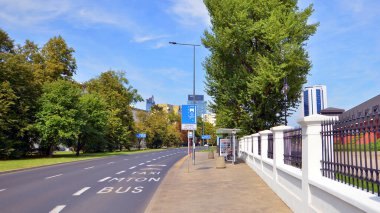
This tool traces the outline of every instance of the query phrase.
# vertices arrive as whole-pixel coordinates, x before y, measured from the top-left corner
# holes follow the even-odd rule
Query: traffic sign
[[[146,133],[137,133],[136,136],[138,138],[146,138]]]
[[[201,139],[211,139],[211,135],[203,135],[202,134]]]
[[[196,130],[197,126],[196,117],[197,119],[196,109],[196,105],[182,105],[182,119],[181,130]]]

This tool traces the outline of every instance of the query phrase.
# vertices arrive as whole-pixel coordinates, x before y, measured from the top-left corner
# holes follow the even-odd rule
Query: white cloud
[[[178,19],[181,24],[189,26],[199,25],[200,23],[208,27],[209,26],[211,25],[210,17],[208,13],[208,11],[202,0],[174,0],[172,6],[169,10],[169,12],[174,14],[180,19]]]
[[[143,36],[135,36],[133,40],[134,42],[138,43],[142,43],[146,42],[160,39],[170,37],[166,35],[145,35]]]
[[[157,49],[168,46],[168,42],[160,42],[156,43],[153,47],[153,49]]]

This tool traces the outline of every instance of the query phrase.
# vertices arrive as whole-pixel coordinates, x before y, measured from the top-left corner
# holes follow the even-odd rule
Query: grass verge
[[[94,159],[99,158],[111,156],[142,153],[148,152],[160,151],[164,149],[149,149],[145,150],[123,151],[110,152],[98,153],[81,153],[78,157],[72,152],[55,152],[52,158],[42,157],[36,157],[23,159],[11,160],[0,160],[0,172],[10,171],[14,170],[30,168],[42,166],[51,165],[62,163],[73,162],[77,161]]]

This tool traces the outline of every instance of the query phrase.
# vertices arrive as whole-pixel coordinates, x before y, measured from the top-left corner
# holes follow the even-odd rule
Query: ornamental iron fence
[[[258,155],[261,155],[261,136],[258,136]]]
[[[302,129],[300,128],[284,131],[284,163],[301,169],[302,167]]]
[[[268,149],[267,152],[267,156],[269,159],[273,159],[273,134],[271,133],[269,134],[268,135],[268,147],[267,145]]]
[[[321,165],[322,175],[326,177],[352,186],[369,192],[376,193],[380,196],[379,168],[380,158],[380,124],[379,126],[380,115],[376,113],[369,114],[365,113],[364,115],[345,119],[340,121],[333,120],[322,122],[322,129],[321,133],[322,139],[322,158]]]

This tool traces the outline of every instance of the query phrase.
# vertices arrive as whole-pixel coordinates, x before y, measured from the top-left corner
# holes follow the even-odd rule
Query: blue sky
[[[70,47],[74,47],[78,68],[75,80],[82,82],[90,79],[109,69],[125,71],[132,86],[137,89],[144,99],[154,95],[157,103],[185,104],[187,95],[192,93],[192,48],[187,46],[178,46],[168,45],[169,41],[201,44],[200,39],[203,33],[210,25],[207,11],[201,0],[68,0],[64,1],[26,0],[0,0],[0,26],[18,43],[23,43],[27,38],[42,46],[52,36],[62,35]],[[376,0],[339,0],[321,1],[301,0],[298,5],[302,8],[313,2],[315,11],[309,23],[321,22],[317,32],[310,40],[307,47],[313,66],[306,85],[323,84],[327,85],[328,95],[328,105],[341,108],[348,109],[378,94],[380,90],[380,69],[380,2]],[[201,63],[209,53],[203,46],[196,49],[196,94],[204,94],[204,72]],[[145,102],[135,104],[139,108],[145,108]],[[290,120],[290,124],[295,124],[297,113]]]

